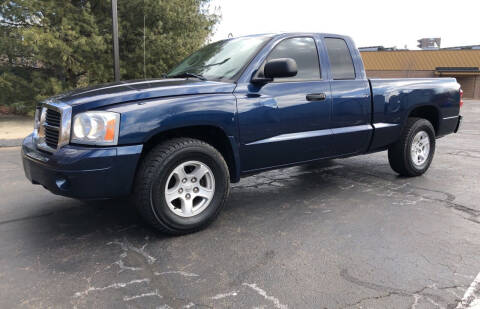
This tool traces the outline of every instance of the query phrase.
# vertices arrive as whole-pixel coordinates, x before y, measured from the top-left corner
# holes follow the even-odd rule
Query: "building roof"
[[[455,46],[443,48],[440,49],[456,49],[454,50],[463,49],[480,49],[480,44],[476,45],[469,45],[459,46]]]
[[[453,67],[457,68],[466,67],[480,67],[480,50],[414,50],[407,50],[403,51],[365,51],[361,52],[362,58],[366,69],[371,71],[376,70],[382,71],[393,70],[407,70],[434,71],[439,67]]]

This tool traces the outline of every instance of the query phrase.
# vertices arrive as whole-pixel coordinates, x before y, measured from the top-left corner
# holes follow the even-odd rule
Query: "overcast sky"
[[[288,1],[278,0],[212,0],[211,8],[218,7],[222,15],[222,20],[217,26],[216,32],[213,37],[214,41],[226,38],[230,32],[235,36],[259,33],[304,31],[309,32],[323,32],[350,35],[359,47],[381,45],[388,47],[396,46],[403,49],[407,45],[409,49],[417,49],[417,39],[428,37],[442,37],[441,47],[480,44],[480,0],[337,0],[292,0]]]

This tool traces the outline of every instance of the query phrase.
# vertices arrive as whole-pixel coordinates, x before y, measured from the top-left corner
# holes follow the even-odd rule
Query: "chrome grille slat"
[[[51,141],[55,140],[57,144],[58,142],[58,134],[54,134],[53,132],[48,132],[47,130],[46,135],[46,137],[44,138],[48,139],[53,140]]]
[[[45,128],[56,131],[58,132],[60,129],[60,127],[59,126],[55,126],[48,123],[45,123],[44,126]]]
[[[53,128],[49,126],[45,126],[45,130],[49,132],[49,135],[54,135],[58,137],[59,133],[59,128]]]
[[[52,144],[56,145],[58,142],[58,138],[51,138],[50,137],[46,138],[47,145],[48,144]]]

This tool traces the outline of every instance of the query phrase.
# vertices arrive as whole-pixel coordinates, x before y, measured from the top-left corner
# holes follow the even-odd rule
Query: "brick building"
[[[372,51],[361,51],[361,53],[368,77],[375,78],[399,78],[408,77],[412,78],[419,77],[455,77],[460,84],[464,92],[464,97],[469,98],[480,99],[480,49],[438,49],[436,50],[406,50]]]

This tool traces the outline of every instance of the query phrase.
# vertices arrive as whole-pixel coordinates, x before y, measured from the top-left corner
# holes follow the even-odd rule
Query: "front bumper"
[[[136,169],[142,150],[142,145],[110,147],[99,148],[67,145],[52,154],[39,151],[34,144],[32,134],[23,140],[22,153],[23,165],[26,177],[33,183],[42,185],[54,194],[83,199],[97,199],[117,197],[128,195],[131,191]]]

